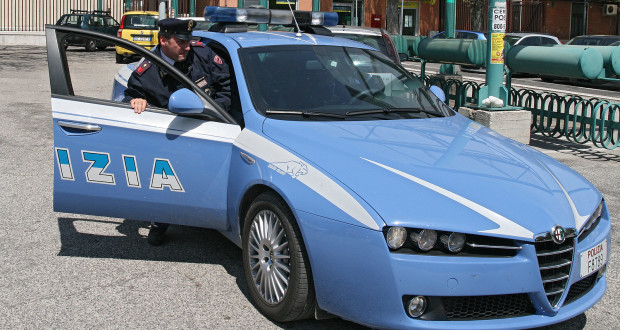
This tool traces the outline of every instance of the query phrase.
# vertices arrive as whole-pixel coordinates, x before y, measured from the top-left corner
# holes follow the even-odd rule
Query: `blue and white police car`
[[[201,89],[160,58],[125,40],[59,26],[46,27],[55,145],[54,210],[217,229],[242,249],[245,276],[252,298],[262,313],[276,321],[291,321],[318,315],[333,315],[372,327],[444,329],[532,328],[556,323],[578,316],[599,301],[605,292],[611,225],[607,206],[600,192],[584,178],[566,166],[537,151],[502,136],[454,112],[407,71],[368,45],[330,36],[323,26],[337,23],[332,14],[207,7],[205,17],[216,25],[211,30],[194,32],[230,65],[234,101],[230,113],[223,110]],[[138,116],[126,103],[75,96],[61,39],[70,34],[86,34],[129,48],[150,60],[164,74],[174,75],[185,87],[172,95],[168,109],[151,107]],[[297,24],[299,32],[247,31],[247,23]]]

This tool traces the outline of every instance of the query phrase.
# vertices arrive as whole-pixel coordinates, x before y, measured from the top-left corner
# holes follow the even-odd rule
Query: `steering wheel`
[[[373,95],[367,90],[362,90],[364,91],[360,91],[351,98],[346,104],[348,105],[352,105],[355,101],[361,99],[365,97],[371,97],[372,99]]]

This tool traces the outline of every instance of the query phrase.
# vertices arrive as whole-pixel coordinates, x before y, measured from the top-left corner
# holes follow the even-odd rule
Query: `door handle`
[[[95,133],[101,131],[101,126],[93,124],[76,122],[68,121],[58,121],[58,125],[70,133]]]

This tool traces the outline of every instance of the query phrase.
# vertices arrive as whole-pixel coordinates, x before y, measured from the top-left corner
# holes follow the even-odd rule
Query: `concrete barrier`
[[[26,45],[45,46],[45,31],[0,31],[0,45]]]

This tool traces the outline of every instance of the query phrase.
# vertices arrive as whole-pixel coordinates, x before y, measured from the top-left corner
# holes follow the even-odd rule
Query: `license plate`
[[[581,253],[581,265],[580,274],[581,278],[585,277],[591,274],[601,268],[606,263],[607,259],[607,241],[605,240],[588,250]]]
[[[151,41],[151,36],[134,36],[133,39],[133,41]]]

